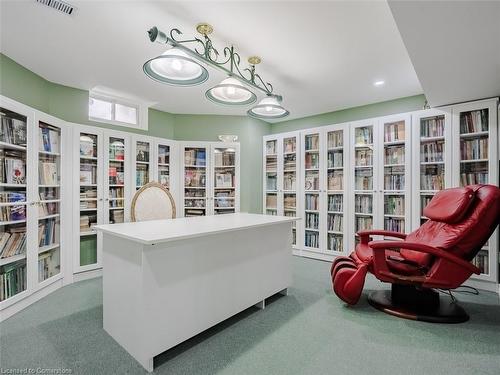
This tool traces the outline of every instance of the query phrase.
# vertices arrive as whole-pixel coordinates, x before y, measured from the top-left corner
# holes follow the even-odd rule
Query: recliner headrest
[[[423,214],[430,219],[436,221],[448,223],[457,223],[463,218],[474,199],[475,195],[475,191],[467,186],[462,188],[452,188],[443,190],[437,193],[423,210]]]

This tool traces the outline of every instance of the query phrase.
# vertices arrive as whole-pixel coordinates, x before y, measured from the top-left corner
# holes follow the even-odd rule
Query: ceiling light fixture
[[[386,83],[385,82],[384,80],[379,80],[377,81],[376,81],[373,83],[375,87],[376,86],[382,86]]]
[[[224,47],[222,56],[213,45],[209,36],[213,31],[213,27],[205,22],[197,25],[196,30],[204,37],[182,40],[177,39],[182,33],[177,28],[172,29],[168,35],[154,27],[148,31],[150,42],[156,42],[174,47],[157,57],[147,61],[143,67],[145,74],[156,81],[172,85],[189,86],[205,82],[208,78],[208,72],[204,66],[210,66],[227,74],[228,78],[224,79],[220,84],[210,89],[205,93],[208,99],[218,104],[235,105],[246,105],[254,103],[258,97],[252,90],[262,91],[267,97],[263,101],[270,98],[274,98],[268,107],[269,111],[263,112],[259,118],[276,118],[277,111],[282,118],[290,113],[279,104],[283,97],[273,93],[273,87],[269,82],[265,82],[256,71],[256,65],[262,61],[259,56],[253,56],[248,59],[249,66],[245,68],[240,68],[241,56],[234,50],[234,46],[228,46]],[[189,49],[185,44],[196,43],[195,49]],[[256,113],[260,113],[260,103],[248,112],[257,109]]]
[[[273,96],[268,96],[260,101],[257,105],[252,108],[247,112],[249,116],[261,119],[276,119],[285,117],[289,115],[289,112],[285,108],[281,106],[277,97]]]

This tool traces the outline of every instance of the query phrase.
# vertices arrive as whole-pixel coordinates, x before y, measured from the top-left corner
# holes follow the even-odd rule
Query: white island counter
[[[286,290],[291,284],[292,223],[297,218],[238,213],[232,214],[96,226],[103,234],[103,328],[148,371],[153,371],[153,357],[218,323],[256,304],[263,308],[265,298]]]

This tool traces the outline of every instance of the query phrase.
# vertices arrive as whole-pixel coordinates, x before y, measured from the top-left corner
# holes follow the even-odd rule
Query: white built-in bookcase
[[[19,280],[19,288],[9,285],[12,291],[0,301],[0,322],[65,284],[102,274],[102,239],[93,229],[93,225],[129,221],[131,200],[137,189],[150,181],[157,181],[169,189],[176,203],[178,217],[184,216],[184,182],[185,178],[183,142],[66,122],[0,95],[2,123],[16,119],[16,127],[23,131],[13,140],[0,143],[0,155],[21,160],[24,170],[13,182],[0,182],[0,193],[14,202],[0,202],[0,210],[9,214],[14,207],[16,213],[13,220],[0,220],[0,234],[14,232],[26,233],[25,246],[19,246],[19,253],[0,259],[0,279],[7,272],[14,272]],[[191,146],[206,149],[206,215],[240,211],[240,149],[238,143],[209,142],[197,142]],[[225,173],[234,176],[229,180],[224,180]],[[20,192],[15,197],[7,192]],[[1,130],[0,140],[5,136]]]
[[[239,143],[203,142],[182,142],[180,146],[181,166],[181,200],[182,206],[177,209],[179,216],[202,216],[232,213],[240,211],[240,152]]]
[[[363,229],[383,229],[400,231],[407,233],[417,228],[426,220],[422,212],[423,208],[436,192],[442,189],[472,183],[487,183],[498,185],[499,160],[498,155],[498,99],[491,99],[456,105],[309,129],[287,133],[263,136],[263,213],[283,215],[283,173],[282,160],[285,156],[280,144],[284,137],[299,139],[297,194],[297,214],[302,220],[297,222],[297,242],[293,247],[294,254],[330,261],[337,255],[348,255],[354,249],[357,239],[356,232]],[[497,230],[473,261],[484,273],[470,277],[469,284],[498,292],[498,262],[499,242]],[[343,146],[329,144],[328,135],[335,131],[343,131]],[[343,153],[341,169],[338,156],[334,162],[332,152]],[[484,150],[482,154],[471,154],[473,148]],[[342,189],[338,189],[341,171],[342,175]]]

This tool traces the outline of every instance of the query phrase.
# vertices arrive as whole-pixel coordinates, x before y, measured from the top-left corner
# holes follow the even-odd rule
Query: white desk
[[[148,371],[153,371],[153,357],[220,322],[254,305],[264,308],[264,299],[279,292],[285,292],[291,283],[292,223],[296,218],[237,213],[233,214],[97,226],[103,235],[103,328]]]

